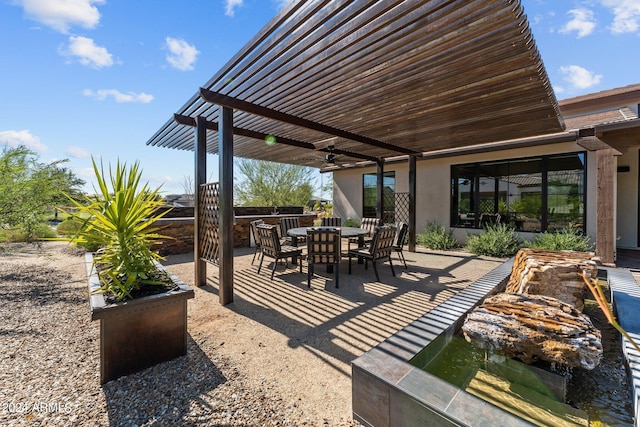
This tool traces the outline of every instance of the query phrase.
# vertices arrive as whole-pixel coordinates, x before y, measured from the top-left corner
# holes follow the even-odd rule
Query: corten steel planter
[[[159,363],[167,361],[187,354],[187,299],[194,298],[194,292],[189,286],[169,273],[170,277],[180,289],[163,293],[107,305],[103,295],[93,292],[100,286],[98,276],[93,265],[93,254],[87,254],[85,259],[87,271],[91,306],[91,320],[100,320],[100,380],[102,385],[112,380],[141,370]],[[166,271],[163,266],[157,264],[159,269]]]

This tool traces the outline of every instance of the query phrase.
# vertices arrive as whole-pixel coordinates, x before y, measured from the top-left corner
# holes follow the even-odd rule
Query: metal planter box
[[[179,290],[148,296],[115,304],[107,305],[103,295],[92,292],[100,286],[97,274],[93,266],[93,254],[87,254],[85,259],[87,271],[91,308],[91,320],[100,320],[100,378],[101,384],[186,354],[187,348],[187,299],[194,298],[194,292],[189,286],[169,273]],[[158,264],[158,268],[165,271],[164,267]]]

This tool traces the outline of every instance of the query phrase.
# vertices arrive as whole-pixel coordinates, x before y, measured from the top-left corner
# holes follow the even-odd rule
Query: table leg
[[[364,242],[364,235],[359,235],[358,238],[358,247],[363,247],[365,243]],[[358,261],[357,262],[358,264],[362,264],[364,263],[364,259],[362,257],[358,257]]]

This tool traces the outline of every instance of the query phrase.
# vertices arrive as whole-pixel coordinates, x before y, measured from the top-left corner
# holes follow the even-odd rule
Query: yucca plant
[[[98,185],[95,196],[85,196],[84,200],[79,201],[69,198],[77,210],[73,217],[82,218],[82,225],[79,230],[70,240],[77,245],[100,248],[94,253],[94,263],[101,282],[98,292],[112,295],[119,301],[132,298],[132,291],[146,285],[164,284],[168,282],[158,275],[155,262],[163,258],[151,249],[152,245],[165,237],[157,233],[158,229],[152,225],[155,221],[165,215],[167,211],[159,212],[158,208],[162,206],[159,195],[160,187],[152,191],[147,184],[141,185],[140,181],[142,173],[137,161],[130,167],[118,161],[115,170],[110,169],[107,176],[101,163],[100,168],[92,158],[93,167]]]

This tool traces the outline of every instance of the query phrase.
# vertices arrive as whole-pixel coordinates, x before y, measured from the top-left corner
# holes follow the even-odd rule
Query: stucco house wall
[[[617,212],[616,221],[618,227],[616,235],[617,241],[617,247],[624,248],[638,248],[638,182],[639,172],[638,167],[639,151],[637,147],[629,149],[626,153],[616,159],[618,168],[622,168],[629,167],[628,171],[619,171],[617,174],[617,187],[618,187],[616,208]]]
[[[559,143],[561,144],[548,145],[436,159],[419,160],[417,164],[416,177],[416,227],[418,232],[423,230],[428,221],[432,221],[444,225],[449,229],[450,224],[451,188],[451,165],[485,161],[522,158],[545,154],[556,154],[572,152],[584,152],[584,149],[575,143]],[[362,192],[363,174],[377,172],[375,167],[337,171],[333,172],[334,184],[334,215],[344,218],[362,218]],[[595,240],[596,176],[595,154],[587,151],[586,170],[587,175],[586,214],[586,234]],[[395,171],[396,185],[396,192],[408,192],[408,163],[385,164],[385,171]],[[467,235],[477,233],[482,230],[465,228],[453,228],[454,236],[462,243],[466,242]],[[521,236],[526,239],[531,239],[534,234],[522,232]]]

